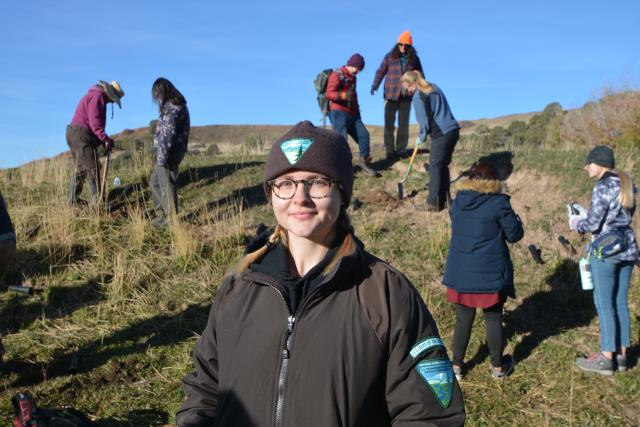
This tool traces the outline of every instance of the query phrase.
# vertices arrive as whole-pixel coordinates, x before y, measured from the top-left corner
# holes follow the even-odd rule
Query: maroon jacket
[[[88,92],[79,102],[73,117],[71,124],[85,128],[91,131],[99,141],[105,143],[113,140],[105,133],[106,119],[106,105],[109,97],[100,86],[95,85],[90,88]]]
[[[330,111],[344,111],[354,116],[360,116],[359,108],[356,89],[356,76],[351,74],[344,65],[338,70],[334,71],[329,77],[325,94],[330,103]]]

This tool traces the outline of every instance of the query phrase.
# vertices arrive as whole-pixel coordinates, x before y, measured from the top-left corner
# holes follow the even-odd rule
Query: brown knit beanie
[[[296,170],[320,173],[337,180],[341,186],[344,199],[343,206],[347,207],[350,201],[354,180],[352,160],[352,154],[347,142],[342,135],[334,131],[316,127],[309,121],[302,121],[297,124],[276,141],[272,147],[265,163],[264,186],[265,193],[269,196],[269,190],[267,182],[280,176],[286,172]]]

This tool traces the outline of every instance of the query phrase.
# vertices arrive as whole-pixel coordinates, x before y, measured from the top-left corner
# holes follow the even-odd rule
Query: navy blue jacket
[[[500,193],[502,185],[500,181],[478,180],[467,180],[461,184],[451,207],[452,235],[443,280],[445,285],[459,292],[470,293],[485,293],[502,292],[509,296],[515,297],[513,281],[513,267],[506,242],[516,242],[523,238],[524,231],[520,220],[510,205],[510,196]]]

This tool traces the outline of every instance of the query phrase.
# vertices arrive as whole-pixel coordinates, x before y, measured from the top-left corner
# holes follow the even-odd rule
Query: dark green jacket
[[[184,378],[183,385],[187,398],[176,417],[179,427],[206,426],[303,426],[307,427],[352,426],[402,426],[463,425],[465,418],[464,401],[434,321],[417,291],[404,275],[355,245],[353,253],[343,258],[301,302],[295,314],[290,313],[283,295],[284,289],[276,279],[264,273],[250,270],[229,276],[216,295],[207,325],[193,352],[195,371]]]

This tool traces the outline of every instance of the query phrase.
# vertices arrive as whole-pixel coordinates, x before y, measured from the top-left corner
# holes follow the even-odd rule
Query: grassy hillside
[[[0,425],[10,425],[10,398],[17,390],[31,390],[40,406],[70,404],[93,415],[101,426],[158,426],[172,422],[183,397],[179,379],[191,369],[189,353],[206,322],[209,306],[224,273],[238,260],[258,223],[274,223],[261,189],[264,155],[261,150],[227,154],[195,153],[187,156],[179,173],[181,218],[165,231],[150,226],[150,198],[147,180],[153,163],[149,150],[140,149],[123,156],[111,166],[110,177],[120,176],[123,186],[111,190],[112,213],[67,208],[64,203],[71,163],[64,158],[36,162],[19,169],[0,171],[0,184],[16,224],[19,241],[18,255],[4,282],[36,285],[41,291],[32,296],[9,292],[0,293],[0,328],[7,351],[0,381]],[[462,383],[471,425],[573,425],[616,426],[640,424],[640,367],[610,378],[584,374],[574,367],[575,357],[598,349],[598,324],[590,292],[580,291],[575,258],[558,243],[558,235],[565,235],[579,251],[586,242],[568,230],[564,205],[572,199],[588,205],[591,185],[582,168],[586,149],[554,149],[516,145],[495,146],[461,141],[456,150],[452,167],[453,178],[481,156],[500,165],[515,208],[527,226],[524,241],[510,246],[516,271],[517,299],[506,304],[507,352],[514,354],[517,364],[514,374],[500,383],[490,377],[482,315],[477,318],[467,356],[472,369]],[[454,312],[440,283],[450,235],[448,215],[419,213],[413,208],[426,197],[426,176],[420,166],[405,185],[406,200],[396,200],[396,186],[407,160],[385,170],[380,179],[357,174],[354,196],[362,201],[362,207],[351,212],[356,232],[370,250],[404,271],[421,293],[438,323],[447,346],[453,334]],[[630,297],[633,326],[633,352],[640,355],[640,286],[636,271]],[[619,151],[618,164],[636,177],[640,176],[637,151]],[[529,243],[540,246],[546,264],[537,265],[527,251]],[[377,155],[381,154],[381,134],[373,132]],[[423,154],[416,165],[428,159]]]

